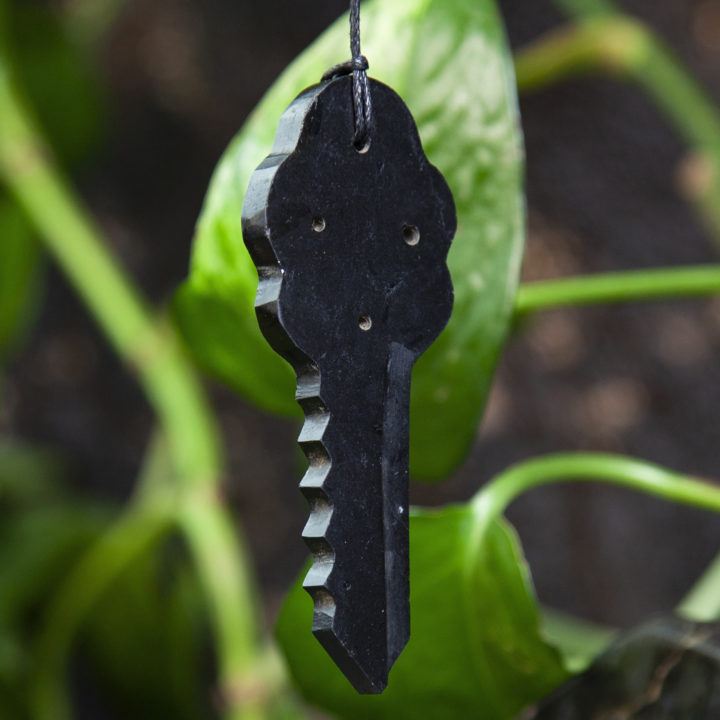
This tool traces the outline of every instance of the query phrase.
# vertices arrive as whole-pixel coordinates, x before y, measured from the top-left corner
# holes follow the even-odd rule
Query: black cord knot
[[[367,72],[369,65],[366,57],[361,54],[359,0],[350,0],[350,21],[351,59],[343,63],[333,66],[323,76],[322,80],[326,81],[346,75],[352,74],[353,80],[353,101],[355,121],[355,129],[353,139],[354,146],[360,152],[365,152],[369,147],[372,122],[372,107]]]
[[[367,59],[363,54],[358,57],[353,58],[350,62],[353,71],[364,71],[366,72],[369,68],[369,64]]]

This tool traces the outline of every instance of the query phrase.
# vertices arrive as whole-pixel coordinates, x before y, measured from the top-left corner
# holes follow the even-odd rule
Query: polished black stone
[[[243,235],[259,274],[256,310],[261,329],[273,348],[292,364],[298,376],[297,397],[307,416],[299,440],[310,462],[300,487],[311,503],[311,514],[303,534],[316,560],[303,583],[314,599],[314,633],[359,692],[381,692],[387,684],[388,672],[409,638],[408,481],[409,401],[412,365],[444,328],[452,310],[453,294],[446,258],[456,227],[454,201],[445,180],[425,157],[413,118],[399,96],[385,85],[371,79],[374,122],[367,148],[353,147],[352,79],[345,75],[305,90],[282,115],[273,151],[253,174],[243,207]]]

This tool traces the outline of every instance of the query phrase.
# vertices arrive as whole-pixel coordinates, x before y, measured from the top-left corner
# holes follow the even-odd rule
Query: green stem
[[[516,299],[515,312],[517,316],[561,307],[626,302],[698,297],[720,293],[720,265],[684,267],[620,272],[543,281],[525,284],[520,287]]]
[[[647,51],[648,31],[636,21],[620,16],[612,16],[578,22],[553,30],[519,50],[515,56],[515,67],[519,92],[536,91],[570,78],[590,72],[603,72],[621,77],[629,75]]]
[[[267,717],[265,710],[272,700],[269,687],[260,673],[261,658],[264,650],[262,640],[262,623],[256,601],[257,594],[252,574],[250,557],[243,543],[240,529],[235,527],[222,506],[217,489],[208,488],[205,492],[187,494],[178,518],[204,582],[206,594],[210,600],[215,630],[216,652],[223,662],[221,695],[228,712],[228,717],[246,720]]]
[[[516,54],[517,85],[521,91],[535,90],[566,78],[590,71],[600,71],[627,78],[643,88],[665,114],[691,148],[693,156],[683,179],[683,189],[716,236],[720,236],[720,114],[715,104],[664,43],[646,26],[623,15],[612,0],[555,0],[555,4],[578,21],[575,25],[553,32]],[[569,305],[671,297],[687,297],[717,292],[718,270],[712,267],[614,274],[588,278],[541,282],[524,286],[518,295],[516,310],[518,314]],[[717,620],[720,615],[720,554],[678,608],[678,612],[697,620]]]
[[[187,484],[205,484],[220,473],[221,464],[215,428],[205,397],[172,329],[152,316],[144,301],[104,247],[102,236],[51,161],[49,152],[40,141],[41,136],[27,115],[0,64],[0,176],[36,227],[47,247],[97,320],[117,352],[133,369],[158,415],[176,461],[178,476]]]
[[[257,658],[261,650],[258,616],[250,610],[254,607],[252,573],[245,549],[232,531],[232,521],[220,502],[198,502],[198,498],[218,497],[222,465],[216,429],[206,398],[171,326],[155,319],[136,290],[106,249],[101,235],[59,172],[13,85],[0,55],[0,178],[27,213],[50,251],[108,337],[118,354],[131,366],[158,416],[173,462],[173,469],[184,497],[179,517],[197,562],[199,575],[206,591],[218,649],[222,686],[235,687],[242,677],[254,678]],[[263,701],[257,693],[243,704],[241,700],[228,708],[227,717],[250,719],[266,717]],[[61,673],[71,638],[61,635],[63,650],[55,654],[57,674]],[[50,622],[62,613],[51,611]]]
[[[669,501],[692,506],[720,513],[720,486],[679,474],[647,462],[621,456],[598,453],[569,453],[537,457],[513,466],[493,479],[478,492],[473,500],[475,510],[490,521],[500,518],[510,504],[522,494],[530,490],[544,485],[570,481],[596,481],[628,488]]]
[[[643,461],[615,455],[587,453],[569,453],[535,458],[515,465],[492,480],[478,492],[472,502],[480,527],[487,528],[494,520],[499,519],[514,500],[529,490],[553,483],[573,481],[596,481],[627,488],[669,501],[720,513],[720,486],[679,474]],[[717,562],[710,573],[679,607],[684,613],[703,618],[715,616],[719,609],[720,581],[720,562]]]
[[[647,92],[689,146],[692,160],[681,175],[681,188],[703,216],[716,235],[720,236],[720,115],[716,105],[699,84],[688,72],[669,47],[641,22],[614,11],[612,4],[593,0],[556,0],[557,4],[578,19],[575,24],[550,33],[518,52],[516,56],[516,72],[520,91],[537,90],[564,79],[593,71],[606,73],[632,81]]]

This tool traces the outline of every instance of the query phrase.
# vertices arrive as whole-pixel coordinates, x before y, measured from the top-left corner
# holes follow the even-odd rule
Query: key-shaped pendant
[[[253,174],[243,206],[243,235],[259,274],[256,310],[260,327],[273,348],[293,365],[298,377],[297,398],[307,417],[299,438],[310,465],[300,485],[312,508],[303,535],[315,559],[303,585],[314,599],[313,633],[359,692],[378,693],[385,689],[389,670],[409,639],[408,466],[410,381],[413,364],[447,324],[454,297],[446,259],[456,226],[454,202],[444,178],[425,158],[413,117],[398,95],[387,86],[370,79],[374,118],[368,144],[359,150],[353,145],[352,79],[347,75],[310,87],[291,104],[281,118],[273,151]]]

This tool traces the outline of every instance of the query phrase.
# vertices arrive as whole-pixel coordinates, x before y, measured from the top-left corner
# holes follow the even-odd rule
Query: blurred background
[[[213,168],[231,138],[274,79],[293,58],[347,8],[345,0],[203,0],[125,0],[98,47],[95,66],[104,96],[103,130],[93,152],[74,172],[74,180],[118,255],[152,300],[164,302],[186,276],[193,230]],[[578,449],[632,454],[693,475],[720,478],[720,363],[720,301],[685,301],[549,312],[534,317],[508,344],[476,446],[462,469],[445,485],[412,487],[413,502],[431,505],[467,499],[485,480],[514,462],[540,453]],[[520,98],[528,161],[529,242],[522,277],[529,280],[621,269],[717,262],[718,249],[677,189],[687,175],[686,150],[651,102],[635,88],[612,79],[584,77]],[[720,547],[720,524],[710,515],[604,487],[585,485],[546,488],[523,497],[508,514],[522,537],[541,601],[598,622],[626,626],[675,605]],[[18,436],[58,450],[67,458],[77,489],[120,500],[129,496],[153,423],[151,413],[133,379],[126,373],[62,276],[49,264],[35,327],[5,373],[0,410],[0,435]],[[266,415],[217,385],[211,390],[221,418],[230,462],[228,497],[244,524],[271,617],[307,554],[299,535],[306,518],[305,503],[296,488],[300,470],[295,425]],[[625,0],[624,5],[662,35],[716,101],[720,101],[720,0]],[[513,48],[518,48],[563,21],[557,11],[546,1],[499,0]]]

